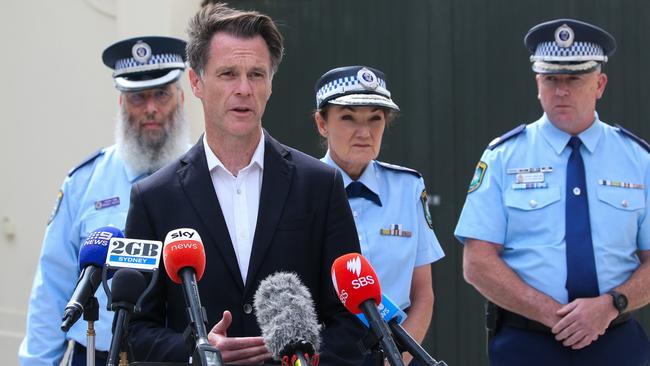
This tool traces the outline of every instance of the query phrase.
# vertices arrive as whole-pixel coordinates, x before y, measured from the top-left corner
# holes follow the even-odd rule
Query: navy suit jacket
[[[227,227],[208,170],[202,139],[177,161],[132,186],[131,203],[125,229],[127,237],[163,241],[169,231],[179,228],[194,228],[202,238],[206,256],[206,270],[198,285],[201,301],[207,312],[208,331],[220,320],[224,310],[232,311],[233,321],[227,336],[259,336],[261,332],[254,313],[250,311],[254,294],[261,280],[278,271],[296,272],[313,296],[319,321],[325,325],[322,332],[321,365],[357,365],[363,360],[356,344],[363,334],[363,327],[341,304],[334,290],[330,273],[331,264],[338,256],[351,252],[360,252],[356,229],[340,175],[336,170],[309,156],[279,143],[265,132],[265,157],[258,216],[246,284],[242,279]],[[142,314],[134,314],[130,325],[129,342],[136,361],[188,361],[189,351],[181,333],[189,326],[182,286],[172,282],[162,267],[157,284],[144,301]]]

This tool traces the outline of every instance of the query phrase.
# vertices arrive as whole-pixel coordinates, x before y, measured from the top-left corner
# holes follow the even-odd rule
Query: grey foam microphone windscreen
[[[308,288],[304,286],[299,278],[295,273],[283,272],[277,272],[262,280],[254,296],[254,305],[258,324],[262,332],[262,336],[266,345],[274,358],[279,359],[284,356],[290,356],[297,350],[303,353],[310,353],[303,347],[311,345],[314,353],[317,353],[320,345],[320,327],[318,323],[313,301]]]

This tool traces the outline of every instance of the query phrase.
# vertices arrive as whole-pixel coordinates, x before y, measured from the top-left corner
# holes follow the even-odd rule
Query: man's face
[[[158,169],[180,155],[187,149],[189,133],[189,127],[185,120],[183,110],[183,91],[174,85],[169,85],[164,87],[150,89],[140,92],[123,92],[120,96],[120,108],[118,116],[116,135],[116,142],[119,147],[123,158],[131,168],[138,172],[149,173]]]
[[[214,134],[224,137],[243,137],[255,135],[260,132],[262,116],[267,102],[272,92],[272,74],[270,54],[266,43],[260,35],[250,38],[239,38],[220,31],[212,37],[208,59],[202,75],[195,74],[194,70],[190,70],[190,80],[193,92],[202,102],[204,110],[206,132],[209,137]]]
[[[588,128],[594,120],[595,114],[596,101],[602,97],[607,83],[607,76],[598,70],[583,74],[538,74],[536,78],[538,90],[538,97],[544,111],[552,123],[558,128],[572,135],[576,135]]]
[[[127,118],[129,132],[135,134],[143,146],[151,148],[155,150],[164,145],[169,136],[173,126],[174,120],[174,116],[183,100],[183,93],[173,84],[167,84],[169,85],[137,92],[123,92],[120,98],[120,102]]]

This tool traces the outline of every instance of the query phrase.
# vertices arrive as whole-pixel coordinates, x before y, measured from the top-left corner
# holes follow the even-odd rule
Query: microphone
[[[381,301],[377,308],[382,318],[387,322],[391,320],[395,319],[398,324],[402,324],[407,317],[406,313],[402,310],[386,295],[382,293]],[[367,327],[369,327],[369,324],[365,316],[361,313],[356,315],[363,323]]]
[[[81,272],[74,291],[65,309],[62,319],[61,330],[67,332],[76,322],[81,316],[84,310],[84,306],[89,299],[93,297],[101,281],[102,271],[111,238],[120,238],[124,237],[122,231],[114,227],[102,227],[90,233],[80,248],[79,257],[79,265]]]
[[[387,323],[393,334],[398,348],[409,352],[420,364],[428,366],[447,366],[444,361],[438,362],[430,355],[426,351],[400,324],[407,318],[406,313],[401,310],[388,296],[382,294],[382,300],[378,307],[378,310],[383,320]],[[368,322],[363,314],[357,314],[357,317],[368,327]]]
[[[173,282],[182,285],[189,316],[190,325],[195,342],[192,359],[192,365],[223,365],[223,361],[218,350],[209,344],[206,328],[205,310],[201,305],[197,284],[204,272],[206,261],[204,249],[200,236],[194,229],[180,228],[169,232],[165,239],[163,250],[163,260],[167,274]]]
[[[112,299],[111,310],[116,312],[114,317],[112,329],[113,333],[107,362],[107,366],[115,366],[119,361],[119,354],[121,346],[128,328],[131,313],[134,311],[135,305],[146,286],[146,281],[143,274],[135,269],[127,268],[118,269],[114,275],[111,287]]]
[[[392,366],[404,366],[400,353],[392,337],[391,331],[377,310],[377,306],[381,301],[381,288],[376,273],[365,257],[357,253],[349,253],[336,259],[332,265],[331,272],[333,284],[340,300],[347,309],[354,314],[363,313],[368,320],[371,332],[379,341],[386,358]]]
[[[281,360],[283,366],[317,366],[319,362],[318,350],[320,345],[320,327],[318,323],[313,301],[308,288],[303,285],[296,273],[277,272],[262,280],[254,296],[254,305],[257,321],[260,327],[265,344],[276,360]]]

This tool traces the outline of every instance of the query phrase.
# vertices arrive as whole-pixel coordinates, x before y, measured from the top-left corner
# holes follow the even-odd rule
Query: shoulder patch
[[[619,131],[636,142],[648,152],[650,153],[650,144],[648,144],[648,142],[641,138],[635,135],[635,134],[618,124],[615,124],[615,127],[617,127]]]
[[[468,193],[471,193],[480,187],[481,184],[486,172],[488,167],[486,163],[480,160],[477,164],[474,175],[473,176],[468,189]]]
[[[426,190],[421,191],[420,199],[423,209],[423,213],[426,221],[429,227],[433,230],[433,227],[432,216],[431,216],[428,204],[428,196]]]
[[[68,177],[72,176],[77,170],[90,163],[100,156],[104,154],[105,150],[103,148],[99,150],[92,154],[81,162],[81,163],[72,169],[68,172]]]
[[[419,178],[423,177],[422,176],[418,171],[408,168],[392,164],[384,163],[385,162],[376,161],[379,165],[387,169],[393,170],[396,171],[405,172],[414,175]]]
[[[527,124],[522,124],[509,131],[501,136],[496,138],[489,143],[488,148],[489,149],[491,150],[498,146],[509,139],[515,136],[524,131],[525,131],[526,125]]]
[[[52,222],[58,212],[63,196],[63,191],[59,190],[57,194],[57,195],[54,207],[48,219],[47,224],[48,225]]]

